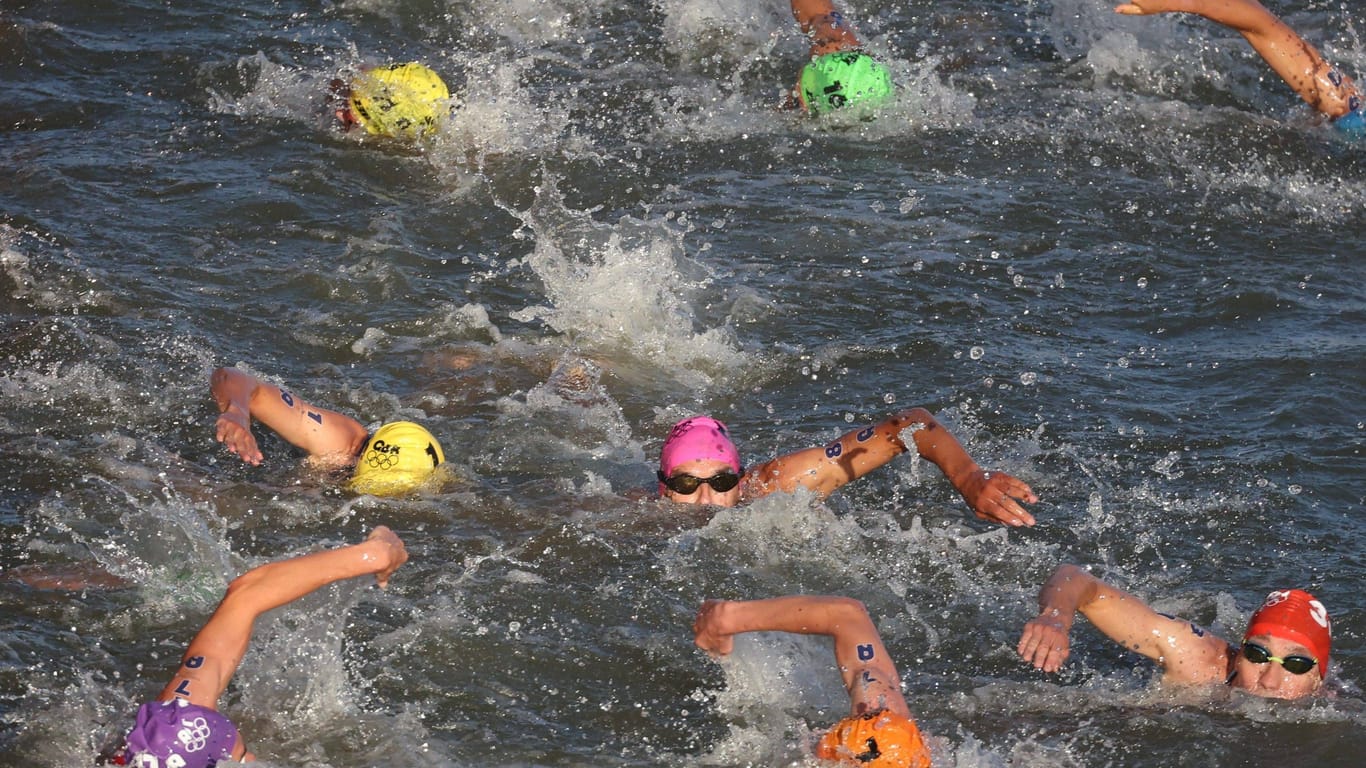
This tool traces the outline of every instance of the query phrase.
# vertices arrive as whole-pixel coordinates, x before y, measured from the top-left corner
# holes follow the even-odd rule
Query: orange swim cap
[[[888,710],[881,710],[870,714],[848,717],[833,725],[821,739],[815,750],[816,758],[879,768],[930,768],[930,753],[914,721]]]

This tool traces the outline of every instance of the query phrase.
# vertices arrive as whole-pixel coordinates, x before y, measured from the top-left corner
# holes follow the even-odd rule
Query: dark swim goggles
[[[1275,662],[1281,665],[1286,671],[1296,675],[1302,675],[1314,668],[1317,662],[1314,658],[1301,655],[1293,655],[1281,658],[1270,655],[1269,650],[1260,645],[1245,641],[1242,646],[1243,657],[1253,664],[1264,664],[1268,662]]]
[[[681,474],[670,476],[666,475],[661,471],[657,471],[657,476],[660,482],[673,492],[682,495],[690,495],[696,492],[704,482],[718,493],[725,493],[735,488],[740,483],[740,475],[727,471],[723,471],[709,477],[704,478],[686,474]]]

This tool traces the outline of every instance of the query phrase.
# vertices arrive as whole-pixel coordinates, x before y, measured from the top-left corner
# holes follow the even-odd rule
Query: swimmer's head
[[[366,69],[353,79],[347,99],[348,114],[339,115],[345,125],[350,120],[363,127],[368,134],[413,139],[434,131],[451,97],[447,86],[433,70],[419,63],[404,63]]]
[[[930,753],[915,722],[905,717],[887,710],[882,710],[870,714],[851,716],[839,721],[823,735],[815,749],[815,756],[820,759],[876,768],[928,768],[930,764]]]
[[[894,92],[890,73],[887,68],[865,53],[855,50],[847,50],[817,56],[804,66],[800,73],[797,96],[802,106],[812,114],[824,114],[840,108],[862,103],[874,106],[890,99]]]
[[[659,471],[668,476],[681,464],[700,459],[711,459],[725,462],[737,473],[741,472],[740,454],[729,437],[727,426],[710,416],[695,416],[676,423],[665,441],[661,450]]]
[[[687,503],[732,506],[739,501],[738,485],[743,472],[739,454],[722,422],[707,416],[696,416],[676,423],[662,446],[658,474],[660,495],[673,500]]]
[[[1317,673],[1320,680],[1326,676],[1331,646],[1331,625],[1329,616],[1324,605],[1308,592],[1293,589],[1270,592],[1263,604],[1252,616],[1244,638],[1245,642],[1252,638],[1265,637],[1276,638],[1296,644],[1308,650],[1316,661]]]
[[[347,488],[355,493],[383,496],[395,496],[410,492],[426,481],[444,460],[444,454],[437,439],[423,427],[411,422],[401,421],[383,425],[369,438],[357,461],[354,474]]]
[[[137,766],[152,765],[191,768],[212,768],[220,761],[230,760],[239,738],[237,729],[230,720],[214,710],[178,698],[171,701],[147,702],[138,709],[134,727],[127,735],[124,748],[114,759],[115,764]]]

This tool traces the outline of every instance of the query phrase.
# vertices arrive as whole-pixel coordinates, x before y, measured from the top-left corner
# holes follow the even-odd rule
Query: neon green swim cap
[[[352,80],[349,104],[356,119],[370,135],[384,135],[399,138],[416,138],[435,129],[440,114],[450,96],[447,86],[433,70],[419,63],[404,63],[377,67],[363,71]]]
[[[878,104],[890,98],[894,92],[889,70],[867,54],[855,49],[825,54],[814,58],[804,66],[800,74],[798,94],[802,105],[813,114],[821,114],[858,103]]]

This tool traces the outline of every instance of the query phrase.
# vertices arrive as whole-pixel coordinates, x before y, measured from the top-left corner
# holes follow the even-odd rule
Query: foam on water
[[[704,296],[714,282],[703,265],[689,258],[684,248],[682,223],[623,217],[614,225],[598,224],[589,212],[567,209],[552,177],[537,187],[537,202],[528,210],[515,212],[534,241],[532,251],[523,261],[541,281],[549,306],[526,307],[512,315],[522,322],[541,321],[564,336],[568,346],[597,354],[625,353],[648,360],[657,371],[695,388],[705,386],[714,376],[736,370],[749,360],[736,346],[731,329],[724,326],[698,330],[696,313],[687,296]]]
[[[320,134],[351,142],[375,145],[379,150],[403,154],[418,154],[434,167],[447,195],[468,188],[490,163],[499,166],[505,157],[523,160],[548,152],[579,155],[593,152],[590,146],[570,132],[568,116],[559,98],[541,99],[526,83],[533,79],[531,58],[508,58],[506,54],[462,50],[450,51],[423,62],[439,72],[452,90],[448,118],[442,121],[438,130],[413,146],[367,135],[361,130],[339,133],[328,98],[333,79],[347,79],[360,69],[386,62],[352,48],[340,55],[334,70],[306,69],[278,63],[259,53],[236,61],[234,78],[223,88],[211,87],[208,96],[211,110],[253,119],[284,120],[315,128]]]
[[[824,726],[847,714],[848,702],[827,641],[779,633],[760,633],[737,636],[732,654],[716,661],[718,682],[697,691],[693,697],[708,702],[728,722],[727,733],[700,757],[702,765],[783,765],[803,756],[810,762],[811,749]]]
[[[1133,20],[1122,18],[1114,12],[1114,4],[1104,0],[1056,0],[1049,4],[1047,30],[1051,36],[1051,42],[1059,54],[1069,59],[1075,59],[1087,55],[1094,47],[1122,25],[1134,27]],[[1155,22],[1161,28],[1171,30],[1177,23],[1175,15],[1164,18],[1144,18],[1141,22]]]
[[[322,71],[307,71],[274,62],[263,53],[259,53],[236,60],[234,69],[235,78],[230,87],[246,89],[241,93],[223,92],[211,87],[208,93],[208,106],[212,111],[244,117],[267,118],[296,121],[311,125],[320,124],[332,117],[325,109],[329,84],[334,76]]]
[[[459,71],[466,85],[457,92],[460,103],[435,139],[430,152],[431,161],[440,170],[447,173],[473,168],[487,174],[496,174],[504,160],[523,162],[546,155],[573,156],[589,155],[595,151],[591,144],[575,133],[568,112],[569,98],[541,95],[527,83],[534,83],[533,61],[526,58],[507,59],[495,54],[462,53],[451,57],[450,66]]]
[[[570,495],[599,495],[611,492],[611,477],[621,477],[623,468],[642,465],[644,458],[643,451],[621,409],[600,382],[602,373],[597,364],[567,353],[555,366],[548,379],[524,392],[510,393],[497,399],[498,417],[490,427],[497,434],[515,436],[496,462],[511,470],[548,472],[570,483]],[[573,485],[574,479],[583,479],[582,488]]]

